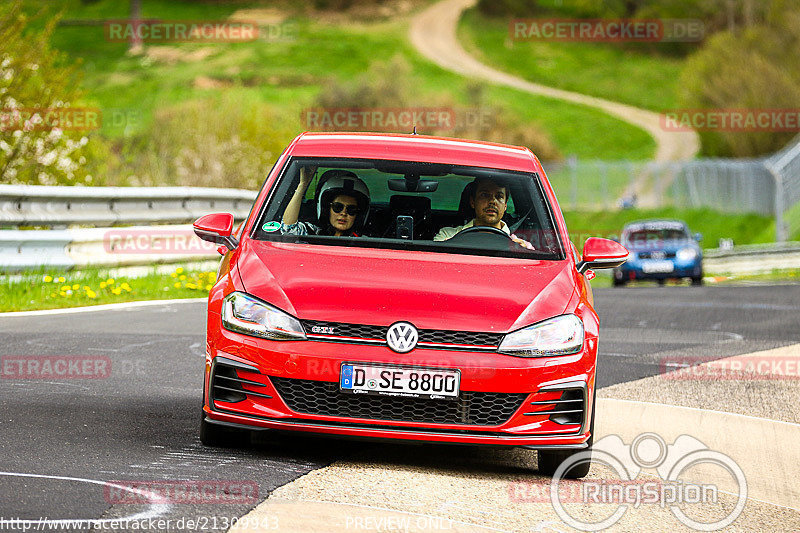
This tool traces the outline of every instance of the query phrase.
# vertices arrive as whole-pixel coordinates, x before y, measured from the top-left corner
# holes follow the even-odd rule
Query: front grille
[[[585,406],[584,388],[572,388],[561,391],[546,391],[546,394],[551,395],[560,392],[560,396],[552,399],[538,400],[529,403],[534,407],[532,411],[523,413],[529,416],[536,416],[547,415],[551,421],[561,425],[582,425]]]
[[[641,252],[637,254],[639,259],[674,259],[676,256],[676,252]]]
[[[217,356],[214,362],[211,373],[210,384],[211,400],[229,403],[237,403],[245,400],[248,395],[271,399],[270,395],[246,389],[242,385],[247,385],[251,387],[265,387],[265,385],[252,380],[242,378],[237,374],[237,369],[251,372],[259,372],[253,367]]]
[[[445,330],[420,329],[418,342],[421,343],[469,345],[490,347],[497,348],[504,334]],[[385,341],[388,326],[380,326],[331,322],[304,320],[302,323],[307,333],[327,332],[322,334],[338,337],[347,337],[370,340],[380,340]]]
[[[337,382],[330,382],[274,377],[269,378],[290,409],[299,413],[342,417],[392,421],[490,426],[499,425],[507,421],[521,405],[528,394],[478,392],[462,391],[458,400],[426,399],[341,393]]]

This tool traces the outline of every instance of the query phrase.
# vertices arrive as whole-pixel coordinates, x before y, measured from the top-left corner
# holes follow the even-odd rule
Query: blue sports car
[[[613,276],[614,286],[622,286],[629,281],[646,279],[655,280],[662,285],[668,279],[691,278],[692,285],[703,285],[702,251],[698,243],[702,238],[700,234],[691,234],[685,222],[676,220],[644,220],[630,223],[624,227],[620,241],[630,252],[627,261],[621,266],[614,269]]]

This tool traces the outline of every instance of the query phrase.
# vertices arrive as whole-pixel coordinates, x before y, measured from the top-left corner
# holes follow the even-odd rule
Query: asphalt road
[[[194,302],[96,312],[0,318],[0,356],[87,356],[93,361],[108,361],[113,370],[103,379],[0,379],[0,521],[18,518],[34,520],[115,518],[151,512],[149,505],[120,503],[103,487],[105,481],[198,480],[234,481],[256,489],[259,502],[275,488],[333,461],[378,445],[326,439],[275,437],[231,449],[206,449],[200,445],[197,434],[201,399],[204,345],[204,302]],[[638,287],[596,290],[594,300],[602,321],[598,381],[600,387],[664,372],[663,360],[674,355],[717,358],[800,342],[796,318],[800,305],[800,285],[730,287]],[[160,515],[173,520],[172,529],[222,530],[225,517],[241,516],[258,502],[233,498],[235,503],[170,505]],[[192,528],[177,520],[199,519]],[[392,445],[386,453],[401,453]]]

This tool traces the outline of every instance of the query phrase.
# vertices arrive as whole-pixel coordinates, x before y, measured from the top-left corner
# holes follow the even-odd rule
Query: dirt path
[[[511,87],[531,93],[559,99],[596,108],[645,130],[655,139],[657,146],[655,161],[670,161],[692,159],[699,150],[699,138],[695,132],[670,132],[662,130],[658,113],[595,97],[536,84],[485,65],[468,54],[459,44],[456,34],[457,24],[462,12],[474,4],[476,0],[443,0],[415,16],[411,23],[410,40],[417,50],[426,57],[443,68],[465,76],[479,78],[494,83]]]

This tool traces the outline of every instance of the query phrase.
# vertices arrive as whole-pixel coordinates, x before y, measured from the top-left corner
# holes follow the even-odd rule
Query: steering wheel
[[[502,230],[498,228],[491,226],[471,226],[473,227],[466,228],[458,232],[453,238],[473,233],[483,232],[497,234],[510,239],[510,235],[506,233]]]

